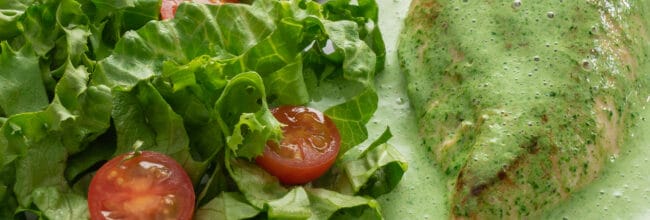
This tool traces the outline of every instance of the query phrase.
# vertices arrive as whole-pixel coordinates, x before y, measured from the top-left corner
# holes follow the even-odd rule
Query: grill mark
[[[511,185],[515,183],[509,178],[508,173],[513,171],[520,167],[528,157],[529,155],[533,155],[539,152],[538,141],[539,137],[533,137],[530,142],[520,147],[527,150],[528,154],[522,154],[517,157],[509,166],[504,167],[504,169],[497,173],[496,176],[486,183],[473,186],[469,189],[469,195],[463,197],[460,202],[461,206],[466,204],[468,200],[472,197],[476,197],[480,196],[482,192],[499,183],[503,183]],[[464,172],[466,167],[463,167],[457,178],[457,183],[455,193],[457,195],[461,194],[463,189],[466,184],[463,180]],[[453,206],[452,213],[457,213],[458,206]]]

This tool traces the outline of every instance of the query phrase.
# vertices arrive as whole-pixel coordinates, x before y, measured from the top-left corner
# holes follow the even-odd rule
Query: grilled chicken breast
[[[455,1],[413,0],[401,34],[398,54],[403,71],[407,76],[409,98],[419,120],[419,133],[425,146],[435,155],[436,163],[448,178],[450,213],[452,217],[467,218],[502,218],[540,215],[543,210],[556,205],[574,192],[597,178],[609,158],[617,155],[624,140],[626,129],[636,115],[629,107],[648,96],[647,87],[650,50],[650,3],[641,0],[533,1],[508,0]]]

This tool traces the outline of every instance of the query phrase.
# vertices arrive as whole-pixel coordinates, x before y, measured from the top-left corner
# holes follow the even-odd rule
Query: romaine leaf
[[[374,198],[389,192],[398,184],[408,167],[406,161],[402,156],[395,148],[388,144],[381,144],[371,150],[364,152],[363,156],[358,159],[349,162],[343,165],[346,172],[355,190],[358,190],[360,194],[373,196]]]
[[[307,103],[310,99],[303,77],[302,68],[302,58],[300,54],[305,45],[300,45],[303,27],[300,23],[289,18],[280,19],[278,26],[270,36],[253,47],[241,57],[243,64],[249,69],[257,72],[264,78],[269,96],[274,96],[278,102],[283,104],[300,105]]]
[[[190,139],[190,151],[195,159],[202,161],[207,161],[212,159],[226,144],[224,134],[214,112],[214,106],[220,95],[228,82],[223,73],[223,65],[208,56],[201,56],[196,58],[189,63],[184,65],[180,65],[173,62],[169,61],[163,63],[163,72],[162,77],[157,77],[154,82],[157,89],[175,112],[181,116],[187,131]]]
[[[13,185],[15,181],[15,168],[13,164],[9,166],[4,166],[0,162],[0,175],[3,178],[0,178],[0,204],[4,204],[0,208],[0,219],[12,219],[18,206],[18,203],[13,193]],[[1,152],[5,151],[0,151]]]
[[[333,168],[325,175],[314,182],[312,186],[325,188],[349,195],[367,195],[373,197],[377,197],[391,191],[397,185],[408,168],[405,158],[391,145],[386,142],[392,137],[391,131],[387,128],[382,135],[367,147],[360,145],[355,148],[364,150],[360,152],[354,151],[339,159]]]
[[[132,151],[134,150],[131,146],[138,141],[142,141],[141,150],[152,150],[170,155],[183,166],[194,183],[198,183],[202,174],[207,167],[207,162],[199,162],[194,160],[191,156],[189,150],[189,139],[181,117],[175,113],[151,83],[147,81],[142,81],[130,90],[122,88],[113,89],[114,99],[112,116],[117,134],[117,146],[116,155]]]
[[[365,198],[365,197],[345,195],[329,190],[317,188],[308,188],[307,190],[311,203],[312,215],[310,219],[383,219],[380,207],[378,202],[372,199]]]
[[[345,80],[359,83],[357,85],[353,85],[361,88],[359,92],[350,96],[347,100],[326,110],[325,114],[332,118],[338,129],[340,130],[342,142],[341,147],[341,152],[345,152],[355,146],[367,139],[367,130],[365,126],[376,110],[378,99],[374,86],[374,82],[375,66],[377,57],[364,41],[359,39],[357,23],[349,21],[338,21],[334,22],[325,20],[321,25],[330,42],[333,46],[336,53],[341,53],[343,57],[339,67],[340,71],[330,70],[337,73]],[[311,68],[323,68],[321,62],[326,62],[325,66],[332,66],[332,62],[320,60]],[[337,75],[330,76],[326,73],[321,73],[320,78],[334,77]],[[321,48],[325,54],[328,53],[325,48]],[[339,80],[334,80],[333,83],[339,83]]]
[[[49,219],[66,220],[89,219],[87,203],[85,197],[71,192],[62,192],[52,187],[42,187],[34,190],[32,193],[35,205],[42,211],[43,215]],[[64,212],[60,211],[62,210],[67,210]]]
[[[255,207],[266,210],[269,218],[286,219],[328,219],[335,215],[339,218],[349,218],[358,217],[362,219],[381,219],[381,213],[379,205],[375,200],[359,196],[347,195],[321,188],[316,188],[297,186],[288,189],[281,185],[278,180],[259,167],[242,160],[230,160],[229,167],[229,171],[239,189],[250,203]]]
[[[330,21],[302,15],[303,20],[296,20],[301,9],[295,6],[293,13],[296,17],[279,19],[279,14],[291,14],[278,2],[264,4],[264,0],[251,6],[241,5],[225,5],[218,7],[190,4],[181,4],[177,12],[182,19],[174,19],[167,21],[149,23],[136,32],[127,32],[122,40],[116,46],[115,53],[99,64],[97,81],[113,86],[124,86],[129,87],[140,81],[160,73],[164,63],[169,60],[181,64],[189,63],[196,57],[206,54],[223,60],[225,76],[232,76],[250,70],[259,72],[265,81],[267,90],[270,95],[279,99],[279,104],[301,104],[309,100],[305,82],[299,69],[301,64],[290,60],[301,59],[302,48],[285,42],[305,42],[299,37],[318,35],[314,33],[296,34],[302,31],[315,31],[329,38],[344,56],[341,66],[343,79],[359,82],[364,89],[345,102],[326,111],[342,132],[343,145],[342,152],[360,143],[367,138],[366,124],[376,109],[377,97],[373,84],[377,57],[372,50],[359,36],[357,23],[349,21]],[[255,6],[262,7],[268,11],[275,12],[270,15],[257,12]],[[237,14],[236,19],[228,19],[223,16]],[[269,23],[272,17],[276,19],[277,24]],[[228,40],[235,37],[239,39],[235,42]],[[304,30],[302,22],[310,28]],[[239,143],[237,138],[232,143]]]
[[[31,6],[26,10],[24,19],[21,22],[24,31],[23,35],[28,43],[32,46],[37,55],[46,59],[51,63],[47,68],[55,69],[60,66],[69,58],[75,64],[81,61],[82,57],[87,50],[87,38],[91,34],[88,28],[89,19],[83,12],[79,3],[73,0],[62,0],[60,1],[48,1],[43,4]],[[56,48],[52,53],[49,51]]]
[[[310,97],[307,88],[302,71],[303,69],[302,62],[299,61],[302,57],[296,57],[294,62],[289,64],[265,77],[266,86],[268,93],[272,100],[281,103],[288,105],[301,105],[307,103],[310,99]]]
[[[312,215],[311,211],[309,207],[310,203],[307,193],[304,188],[299,186],[293,188],[281,198],[266,203],[268,210],[268,215],[269,219],[308,219]]]
[[[5,40],[0,45],[0,106],[6,115],[10,116],[18,113],[42,110],[48,105],[48,101],[46,91],[41,79],[41,73],[38,64],[38,57],[27,48],[19,51],[14,51]]]
[[[359,33],[360,38],[373,50],[377,57],[377,62],[375,66],[375,71],[379,72],[384,69],[385,57],[385,46],[378,23],[378,4],[373,0],[329,0],[323,5],[324,15],[328,20],[336,21],[343,20],[355,21],[360,28]]]
[[[76,179],[90,168],[100,162],[112,157],[116,148],[115,133],[112,128],[111,130],[103,134],[92,142],[88,144],[84,150],[78,153],[71,155],[68,159],[65,172],[65,178],[70,183],[75,182]]]
[[[231,220],[246,219],[251,218],[257,215],[261,211],[247,203],[246,199],[241,193],[229,192],[225,192],[220,195],[212,200],[210,202],[199,208],[194,216],[194,219],[199,220],[207,220],[216,219]]]
[[[215,163],[212,164],[212,168],[209,173],[205,173],[209,176],[207,180],[203,180],[198,192],[197,201],[197,206],[202,206],[207,203],[214,199],[220,194],[227,191],[232,189],[228,186],[231,185],[231,179],[228,172],[225,167],[224,159],[224,155],[225,154],[221,153],[214,159]]]
[[[54,137],[49,137],[32,144],[26,151],[25,155],[16,162],[16,180],[14,190],[21,207],[30,207],[34,200],[32,194],[35,189],[42,187],[54,187],[58,190],[68,190],[69,187],[64,177],[65,163],[67,157],[65,149],[61,142]]]
[[[0,182],[0,200],[11,213],[0,207],[0,217],[13,218],[14,213],[29,212],[41,218],[86,218],[84,198],[74,193],[86,193],[92,165],[113,155],[131,151],[130,146],[138,140],[144,141],[142,148],[167,153],[181,163],[200,190],[198,219],[214,213],[225,218],[246,218],[258,216],[273,218],[382,218],[377,202],[362,196],[378,196],[393,188],[407,167],[394,149],[385,143],[387,134],[359,156],[351,159],[341,158],[335,175],[323,176],[325,189],[281,186],[277,179],[246,160],[259,155],[268,140],[278,140],[281,135],[280,125],[269,111],[269,105],[304,105],[316,98],[313,91],[328,89],[327,84],[351,88],[337,94],[337,104],[324,112],[334,120],[342,135],[341,155],[367,138],[365,126],[377,107],[377,95],[374,88],[374,74],[383,66],[384,48],[376,23],[377,9],[374,1],[334,0],[324,6],[309,0],[280,1],[272,0],[256,0],[251,5],[241,4],[209,5],[182,3],[178,9],[176,19],[156,22],[160,2],[156,0],[47,0],[36,3],[11,0],[0,5],[0,39],[4,40],[0,57],[12,62],[0,62],[0,74],[6,65],[24,64],[14,68],[30,73],[17,80],[38,93],[41,101],[29,100],[23,105],[10,104],[17,99],[0,96],[0,170],[5,178]]]
[[[84,9],[91,21],[90,30],[92,34],[89,39],[92,52],[89,56],[94,59],[100,60],[110,55],[115,45],[126,31],[140,28],[146,23],[152,20],[157,20],[159,16],[160,1],[156,0],[121,0],[117,1],[111,0],[93,0],[85,5]]]
[[[277,178],[269,174],[259,167],[246,161],[239,159],[228,160],[226,157],[228,172],[250,204],[262,210],[267,202],[279,199],[289,192],[289,190],[282,186],[277,179]]]
[[[32,0],[6,0],[0,2],[0,41],[4,41],[13,37],[20,34],[18,27],[18,21],[20,17],[24,12],[27,7],[34,1]]]
[[[232,151],[238,156],[251,159],[256,156],[261,155],[268,140],[279,140],[282,135],[281,125],[273,116],[269,110],[266,101],[265,89],[262,80],[258,74],[251,72],[238,74],[230,80],[216,104],[215,109],[219,115],[219,119],[222,124],[228,126],[222,129],[230,132],[227,135],[227,144]]]
[[[13,158],[4,162],[5,164],[14,163],[16,168],[15,183],[13,190],[21,207],[26,208],[33,204],[32,191],[41,187],[54,187],[62,192],[68,191],[70,187],[64,176],[68,155],[80,151],[88,141],[93,139],[108,128],[109,124],[110,94],[106,87],[87,86],[89,74],[83,67],[75,68],[69,63],[64,66],[66,71],[56,88],[54,100],[45,110],[41,111],[18,114],[8,118],[7,122],[0,128],[4,134],[0,138],[7,144],[8,150],[5,158]]]
[[[368,133],[365,124],[369,121],[377,107],[378,97],[374,88],[368,87],[365,91],[346,102],[332,107],[323,112],[332,119],[341,135],[341,152],[345,152],[355,146],[367,139]]]
[[[270,34],[274,26],[264,14],[256,13],[249,9],[250,6],[241,4],[227,4],[217,7],[200,4],[181,4],[177,10],[176,19],[148,23],[137,31],[126,32],[120,41],[116,44],[114,52],[111,56],[99,63],[97,80],[101,83],[113,86],[121,86],[132,87],[139,81],[161,73],[163,62],[169,60],[179,64],[186,64],[198,56],[207,55],[224,59],[234,57],[242,54]],[[233,75],[242,72],[244,70],[233,72]]]
[[[54,99],[46,111],[47,113],[56,115],[57,120],[46,126],[51,126],[52,130],[62,131],[60,135],[63,143],[66,147],[70,154],[74,154],[82,150],[88,142],[93,140],[105,131],[110,125],[111,104],[112,100],[111,93],[108,87],[101,85],[89,85],[90,78],[90,74],[84,66],[74,67],[70,62],[66,62],[62,68],[64,72],[56,87]]]

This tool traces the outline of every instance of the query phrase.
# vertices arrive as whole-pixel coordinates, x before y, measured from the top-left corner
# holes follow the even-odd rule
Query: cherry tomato
[[[333,122],[326,116],[317,110],[308,107],[282,106],[271,110],[275,118],[280,122],[286,125],[283,128],[284,137],[279,144],[274,141],[267,142],[263,155],[256,158],[256,162],[269,173],[275,176],[284,184],[303,184],[313,180],[323,175],[336,160],[340,147],[340,136],[338,131]]]
[[[167,219],[190,220],[193,215],[195,200],[194,190],[190,179],[187,174],[177,162],[164,154],[148,151],[144,151],[136,153],[129,153],[118,156],[109,161],[98,170],[90,183],[88,195],[88,204],[92,220],[107,219]]]
[[[225,3],[237,3],[240,1],[238,0],[163,0],[162,5],[160,10],[161,18],[164,20],[174,18],[177,8],[183,1],[192,2],[206,4],[210,4],[217,5]]]

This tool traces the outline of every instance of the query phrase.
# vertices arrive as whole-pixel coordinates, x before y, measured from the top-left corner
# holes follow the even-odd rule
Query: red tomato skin
[[[225,3],[237,3],[240,1],[238,0],[162,0],[162,3],[160,11],[160,15],[162,20],[165,20],[174,18],[177,8],[183,1],[205,4],[210,4],[217,5]]]
[[[160,11],[160,15],[162,20],[165,20],[174,18],[178,5],[184,1],[182,0],[162,0],[162,3]]]
[[[280,151],[289,144],[296,144],[297,141],[301,147],[302,159],[292,158],[282,154],[288,151],[280,152],[272,148],[279,146],[275,143],[270,141],[265,148],[262,156],[256,157],[256,163],[266,170],[266,171],[275,176],[284,184],[291,185],[303,184],[311,181],[323,175],[335,162],[340,148],[340,136],[338,131],[333,122],[326,116],[317,110],[308,107],[282,106],[271,110],[278,121],[286,125],[283,129],[284,138],[280,143]],[[316,132],[327,138],[320,143],[326,143],[325,149],[305,148],[307,141],[313,143],[310,138],[306,138],[300,134],[314,134],[311,132]],[[310,114],[309,118],[316,119],[313,121],[309,121],[301,120],[301,115]],[[294,153],[294,151],[289,151],[289,153]]]
[[[148,200],[160,203],[168,201],[164,199],[171,198],[173,203],[174,219],[183,220],[191,220],[194,213],[195,199],[195,195],[192,183],[189,177],[180,164],[170,157],[161,153],[150,151],[141,151],[139,155],[126,159],[127,156],[132,156],[133,152],[117,156],[106,163],[97,171],[89,186],[88,193],[88,204],[90,215],[92,220],[102,220],[107,219],[102,212],[109,211],[106,206],[113,205],[134,204],[138,204],[138,199],[146,201],[149,198],[156,198],[156,200]],[[139,178],[129,175],[128,167],[138,164],[144,163],[142,162],[159,165],[163,165],[165,171],[171,171],[161,180],[154,179],[149,187],[143,187],[136,185],[129,185],[129,179],[134,180]],[[139,216],[125,216],[119,219],[158,219],[165,214],[161,212],[149,212],[137,209]],[[118,171],[118,177],[124,177],[127,186],[121,186],[117,185],[116,176],[110,177],[112,171]],[[124,211],[123,210],[109,210],[112,211]],[[131,188],[138,188],[136,191]]]

